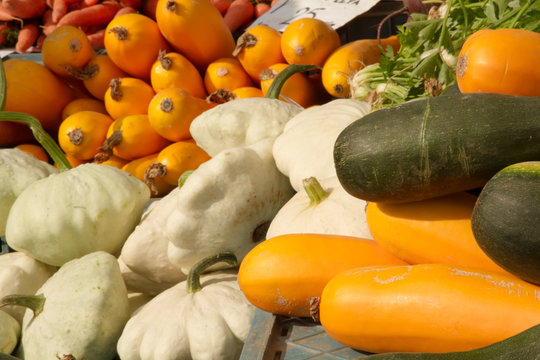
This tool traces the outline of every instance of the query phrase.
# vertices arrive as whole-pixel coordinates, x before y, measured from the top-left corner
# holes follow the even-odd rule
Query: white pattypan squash
[[[244,98],[226,102],[204,112],[195,118],[190,125],[190,133],[197,144],[212,157],[223,150],[235,147],[250,145],[266,138],[274,139],[282,132],[285,125],[293,116],[302,111],[301,107],[277,99],[259,98]]]
[[[282,132],[275,140],[273,147],[273,155],[278,169],[290,179],[291,184],[296,191],[302,190],[302,179],[313,176],[320,179],[336,176],[333,155],[334,144],[338,136],[345,127],[367,114],[370,110],[370,104],[352,99],[336,99],[322,105],[305,109],[287,122]]]
[[[0,237],[5,235],[5,228],[9,211],[13,203],[19,194],[30,184],[38,180],[58,172],[57,168],[17,148],[7,148],[5,149],[0,149]]]
[[[20,338],[21,328],[20,323],[16,319],[6,312],[0,309],[0,354],[11,354],[15,349],[18,343]]]
[[[66,262],[92,252],[102,250],[113,254],[119,251],[127,238],[139,221],[145,206],[150,197],[150,192],[146,184],[126,172],[114,167],[91,163],[87,163],[31,183],[16,199],[9,213],[6,229],[6,241],[14,249],[25,253],[47,264],[59,267]]]
[[[132,274],[123,271],[128,288],[133,291],[149,293],[153,295],[186,279],[186,275],[170,262],[167,254],[168,242],[165,231],[166,221],[177,205],[177,197],[180,189],[177,187],[163,197],[152,202],[144,212],[139,223],[128,237],[121,250],[119,261],[124,263]],[[148,279],[144,282],[139,278]]]
[[[113,359],[116,353],[116,344],[129,317],[129,307],[127,290],[123,281],[116,258],[107,252],[97,251],[66,263],[44,283],[34,296],[21,298],[14,295],[2,298],[2,304],[28,303],[32,304],[32,311],[27,309],[23,319],[21,342],[16,354],[26,360],[56,359],[57,354],[60,357],[70,355],[77,359]]]
[[[245,147],[237,147],[222,151],[196,169],[187,179],[178,193],[176,207],[167,220],[166,231],[169,242],[168,253],[170,261],[185,273],[196,263],[204,257],[223,251],[232,251],[240,261],[256,244],[259,240],[264,240],[268,224],[283,205],[293,196],[294,192],[287,179],[276,167],[271,151],[273,139],[266,139]]]
[[[0,298],[8,295],[19,294],[33,295],[57,269],[57,268],[44,264],[25,254],[20,252],[11,252],[0,255]],[[25,311],[24,307],[14,306],[7,306],[1,309],[8,313],[18,321],[21,322]]]
[[[201,272],[210,265],[227,257],[232,261],[236,261],[233,254],[221,254],[210,260],[205,258],[193,268],[188,279],[164,291],[137,310],[127,323],[118,342],[117,350],[121,360],[174,360],[179,359],[190,360],[235,360],[239,358],[244,342],[249,332],[256,308],[248,302],[239,287],[237,279],[237,270],[219,271],[200,276]]]
[[[351,236],[372,239],[367,223],[365,210],[367,202],[352,196],[342,187],[337,177],[332,177],[318,181],[315,177],[304,179],[303,184],[304,188],[293,196],[279,211],[270,224],[267,234],[267,239],[280,235],[296,233],[313,233]]]

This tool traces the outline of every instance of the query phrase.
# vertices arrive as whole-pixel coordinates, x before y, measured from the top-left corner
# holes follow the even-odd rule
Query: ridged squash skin
[[[399,204],[393,204],[369,202],[366,208],[366,217],[369,229],[373,237],[378,243],[396,256],[411,264],[432,263],[449,264],[474,267],[493,271],[506,272],[484,253],[477,243],[471,229],[471,215],[477,199],[475,195],[465,192],[460,192],[443,196],[414,202]]]
[[[540,122],[537,115],[540,104],[537,98],[497,94],[462,94],[418,99],[393,107],[375,111],[352,123],[338,136],[334,148],[334,160],[338,177],[344,188],[353,195],[368,201],[397,203],[415,201],[482,187],[496,172],[509,165],[518,162],[540,159]]]
[[[491,259],[510,272],[528,281],[540,285],[540,206],[540,161],[532,161],[513,164],[501,170],[490,179],[481,191],[472,213],[471,221],[473,233],[477,242],[482,249]]]
[[[375,265],[398,266],[407,264],[387,251],[371,239],[341,235],[297,233],[280,235],[270,238],[259,244],[247,254],[241,263],[238,275],[240,287],[249,301],[257,307],[266,311],[287,316],[310,317],[311,299],[320,297],[324,287],[332,278],[343,271],[354,268]]]
[[[60,266],[73,259],[98,250],[114,253],[118,251],[138,222],[146,204],[150,197],[150,191],[144,183],[133,176],[117,168],[93,163],[87,163],[57,174],[53,174],[32,183],[17,197],[8,216],[6,228],[6,242],[14,249],[25,253],[49,265]]]
[[[359,350],[378,353],[383,352],[434,352],[467,351],[489,345],[505,339],[540,323],[540,287],[511,275],[468,267],[439,264],[417,264],[419,265],[384,267],[367,267],[346,271],[331,279],[322,292],[319,310],[321,325],[334,340]]]

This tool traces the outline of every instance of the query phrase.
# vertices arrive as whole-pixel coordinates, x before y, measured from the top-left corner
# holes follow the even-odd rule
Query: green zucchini
[[[357,360],[441,360],[540,360],[540,324],[539,324],[509,338],[485,347],[467,351],[444,353],[387,353],[372,355],[365,357],[361,357]]]
[[[513,164],[496,173],[486,184],[480,193],[472,212],[471,223],[474,236],[479,246],[493,261],[506,270],[527,281],[540,285],[540,160]]]
[[[523,161],[540,160],[540,98],[495,94],[450,94],[445,96],[418,99],[393,107],[377,110],[353,122],[340,133],[334,145],[334,162],[338,178],[347,192],[354,196],[367,201],[400,203],[425,199],[482,187],[496,172],[511,164]]]

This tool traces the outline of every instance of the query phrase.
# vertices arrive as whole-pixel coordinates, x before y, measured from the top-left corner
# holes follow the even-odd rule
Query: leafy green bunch
[[[428,96],[437,96],[456,83],[455,68],[459,52],[467,37],[480,29],[516,28],[540,32],[540,0],[448,0],[446,1],[424,1],[432,5],[429,14],[411,13],[409,21],[398,27],[397,35],[401,46],[399,51],[395,55],[390,47],[382,50],[382,55],[379,63],[368,66],[354,74],[350,79],[352,98],[371,102],[375,108],[396,105],[416,98]]]

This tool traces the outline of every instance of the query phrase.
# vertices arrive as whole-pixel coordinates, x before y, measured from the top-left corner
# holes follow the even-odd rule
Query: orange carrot
[[[115,17],[125,14],[137,13],[139,11],[135,8],[130,6],[124,6],[116,12]]]
[[[115,14],[121,7],[119,2],[106,0],[102,2],[79,10],[70,11],[57,22],[58,26],[70,25],[78,27],[102,25],[106,25],[113,19]]]
[[[252,3],[248,0],[233,0],[229,7],[227,11],[223,17],[226,24],[229,28],[232,33],[239,29],[242,25],[246,24],[252,20],[254,15],[254,7]]]
[[[255,6],[254,11],[256,19],[257,18],[261,16],[269,10],[270,10],[270,5],[266,3],[257,3]]]
[[[41,19],[41,25],[42,31],[45,35],[49,35],[51,33],[56,29],[57,25],[53,22],[52,17],[53,12],[52,8],[46,11],[43,15]]]
[[[222,15],[224,15],[227,11],[229,7],[232,2],[232,0],[211,0],[212,4],[219,10]]]
[[[145,15],[149,17],[154,20],[156,20],[156,8],[158,0],[143,0],[143,3],[141,12]]]
[[[55,25],[68,11],[68,7],[70,3],[78,2],[80,0],[52,0],[52,21]]]
[[[10,21],[15,20],[22,21],[21,19],[15,16],[3,6],[1,2],[0,3],[0,21]]]
[[[45,0],[2,0],[2,4],[5,9],[14,16],[23,19],[29,19],[40,18],[47,9],[48,8],[47,4]]]
[[[105,28],[102,28],[98,30],[91,33],[87,33],[87,37],[94,50],[104,49],[105,48],[104,44]]]
[[[272,0],[270,3],[270,7],[272,7],[276,5],[279,1],[280,0]]]
[[[38,37],[40,33],[40,29],[37,21],[33,20],[29,20],[31,21],[26,21],[22,28],[20,29],[15,47],[16,51],[20,53],[25,53],[31,46],[35,44]]]
[[[133,8],[137,10],[141,8],[142,4],[142,0],[120,0],[121,5],[124,7],[129,7]]]

